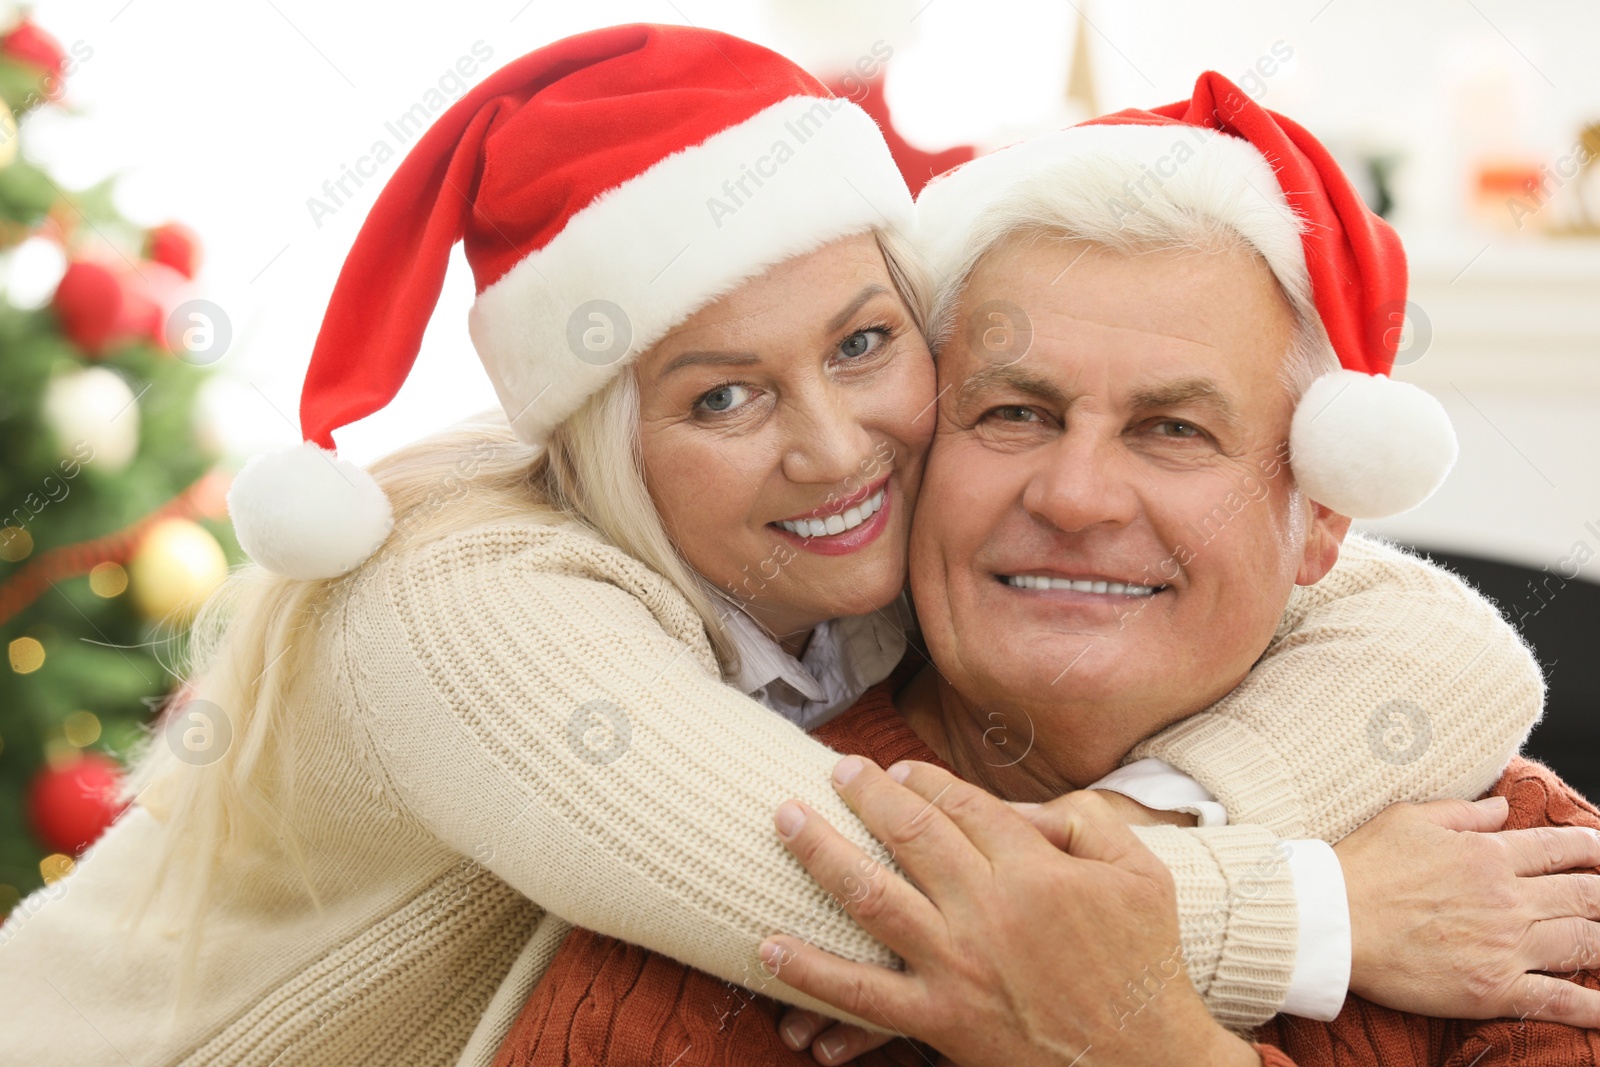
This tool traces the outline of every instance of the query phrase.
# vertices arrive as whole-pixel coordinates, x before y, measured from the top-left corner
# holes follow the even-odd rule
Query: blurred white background
[[[1600,163],[1568,175],[1583,125],[1600,121],[1600,5],[1572,0],[1523,4],[1500,0],[1247,0],[1226,4],[1144,0],[1073,4],[1038,0],[494,0],[372,5],[324,0],[43,0],[34,17],[82,60],[67,87],[80,116],[36,115],[26,129],[25,152],[76,188],[123,171],[120,206],[141,224],[177,218],[198,230],[206,248],[202,293],[226,308],[236,337],[213,403],[219,429],[239,455],[298,440],[297,396],[325,303],[347,250],[392,161],[332,213],[316,219],[307,203],[380,141],[405,149],[384,124],[417,103],[477,41],[493,51],[488,70],[567,33],[620,21],[688,22],[748,36],[818,69],[843,68],[881,39],[894,48],[886,89],[899,131],[925,149],[967,143],[990,147],[1079,118],[1084,98],[1103,111],[1185,98],[1197,71],[1211,67],[1242,81],[1254,69],[1261,102],[1296,117],[1358,168],[1365,157],[1391,161],[1392,216],[1411,248],[1417,321],[1400,375],[1428,388],[1450,409],[1462,441],[1462,461],[1443,490],[1419,510],[1376,526],[1410,542],[1565,570],[1588,550],[1583,573],[1600,581],[1600,486],[1594,428],[1600,421],[1600,237],[1555,236],[1586,196],[1600,220]],[[459,251],[414,374],[387,410],[337,434],[341,453],[359,462],[495,402],[464,329],[473,282]],[[1552,175],[1547,204],[1513,213],[1503,191],[1475,192],[1485,171]],[[37,263],[16,262],[6,283],[15,290],[54,285]],[[1077,83],[1079,103],[1067,100],[1074,55]]]

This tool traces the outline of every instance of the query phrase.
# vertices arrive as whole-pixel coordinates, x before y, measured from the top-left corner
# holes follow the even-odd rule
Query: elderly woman
[[[827,784],[837,754],[806,734],[887,677],[907,649],[904,591],[909,520],[933,423],[934,369],[919,328],[926,290],[900,236],[912,223],[911,200],[871,120],[778,55],[723,34],[632,25],[576,36],[513,61],[459,100],[420,140],[375,202],[334,290],[301,398],[305,445],[246,468],[229,499],[241,540],[255,559],[203,612],[191,682],[132,775],[136,802],[66,877],[20,908],[1,933],[0,988],[14,1057],[77,1063],[485,1063],[573,924],[636,941],[729,980],[752,980],[765,933],[806,925],[818,946],[858,961],[893,964],[897,957],[839,911],[770,833],[770,809],[797,795],[865,848],[873,838]],[[1538,713],[1541,680],[1526,651],[1486,603],[1446,575],[1407,561],[1422,587],[1400,605],[1462,631],[1434,663],[1396,654],[1396,673],[1452,671],[1480,648],[1461,693],[1494,692],[1493,713],[1469,726],[1491,740],[1474,751],[1449,715],[1395,800],[1442,788],[1466,790],[1513,751]],[[386,404],[411,366],[457,239],[479,283],[469,331],[505,412],[421,441],[362,470],[332,454],[332,431]],[[1212,826],[1155,841],[1187,892],[1216,893],[1248,876],[1247,862],[1220,842],[1271,836],[1250,826]],[[1342,756],[1312,732],[1289,734],[1273,787]],[[1244,916],[1208,949],[1243,974],[1260,923]],[[1172,755],[1182,771],[1227,781],[1227,755]],[[1248,733],[1249,682],[1215,717]],[[1294,909],[1288,876],[1270,878],[1270,900],[1228,907]],[[1340,701],[1343,728],[1363,730],[1371,709]],[[1242,801],[1227,813],[1241,823],[1260,815]]]

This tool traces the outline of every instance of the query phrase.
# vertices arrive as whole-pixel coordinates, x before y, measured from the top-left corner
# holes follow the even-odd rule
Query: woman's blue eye
[[[874,328],[855,332],[848,337],[838,347],[839,354],[849,360],[858,359],[876,350],[885,340],[886,330]]]
[[[697,408],[716,413],[723,413],[734,409],[748,400],[750,391],[748,387],[736,384],[727,384],[718,387],[703,395],[697,403]]]

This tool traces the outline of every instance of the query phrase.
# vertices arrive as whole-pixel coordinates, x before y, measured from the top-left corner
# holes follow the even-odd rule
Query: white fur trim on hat
[[[390,501],[368,472],[307,440],[294,447],[253,457],[235,478],[228,493],[228,510],[240,545],[256,562],[276,574],[299,579],[318,579],[338,576],[354,569],[378,549],[394,527]]]
[[[910,195],[875,122],[847,99],[798,96],[786,99],[684,151],[668,157],[585,207],[542,249],[525,258],[479,295],[469,315],[469,333],[517,435],[535,445],[629,363],[694,311],[772,266],[846,236],[878,228],[909,232],[914,216]]]
[[[1440,486],[1457,459],[1458,445],[1447,413],[1435,398],[1414,385],[1384,377],[1341,369],[1319,377],[1304,394],[1292,418],[1290,438],[1290,466],[1304,495],[1339,514],[1358,519],[1381,518],[1407,511],[1421,504]]]
[[[1080,125],[1036,137],[966,163],[929,183],[917,198],[917,241],[940,278],[957,279],[968,273],[972,258],[1001,230],[1054,218],[1066,223],[1089,223],[1086,239],[1097,239],[1092,227],[1137,234],[1142,213],[1161,199],[1230,226],[1261,254],[1295,305],[1314,311],[1299,219],[1289,205],[1271,166],[1249,142],[1210,129],[1180,125]]]

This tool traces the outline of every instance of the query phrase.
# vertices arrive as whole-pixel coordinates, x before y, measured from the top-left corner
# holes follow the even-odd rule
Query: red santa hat
[[[534,445],[678,323],[699,308],[777,263],[871,228],[910,229],[912,198],[874,121],[786,58],[728,34],[677,26],[627,25],[577,35],[525,55],[492,74],[443,113],[410,151],[372,206],[339,275],[316,342],[301,398],[302,446],[252,459],[233,482],[228,505],[242,547],[270,571],[297,578],[335,577],[359,565],[388,537],[393,521],[389,503],[370,474],[333,453],[333,431],[380,409],[396,395],[413,364],[442,285],[451,248],[460,239],[477,284],[468,332],[518,438]]]
[[[920,240],[941,275],[959,277],[986,236],[1054,211],[1075,221],[1088,217],[1113,230],[1138,226],[1145,207],[1159,201],[1190,214],[1210,217],[1238,232],[1266,261],[1291,300],[1321,324],[1342,367],[1313,382],[1296,407],[1290,431],[1291,468],[1304,494],[1338,513],[1357,518],[1379,518],[1415,508],[1438,488],[1457,458],[1456,439],[1443,407],[1423,390],[1388,378],[1402,330],[1408,278],[1404,252],[1396,233],[1367,207],[1326,149],[1296,122],[1260,106],[1222,75],[1208,71],[1199,77],[1192,98],[1149,111],[1129,109],[991,153],[935,179],[917,199]]]

